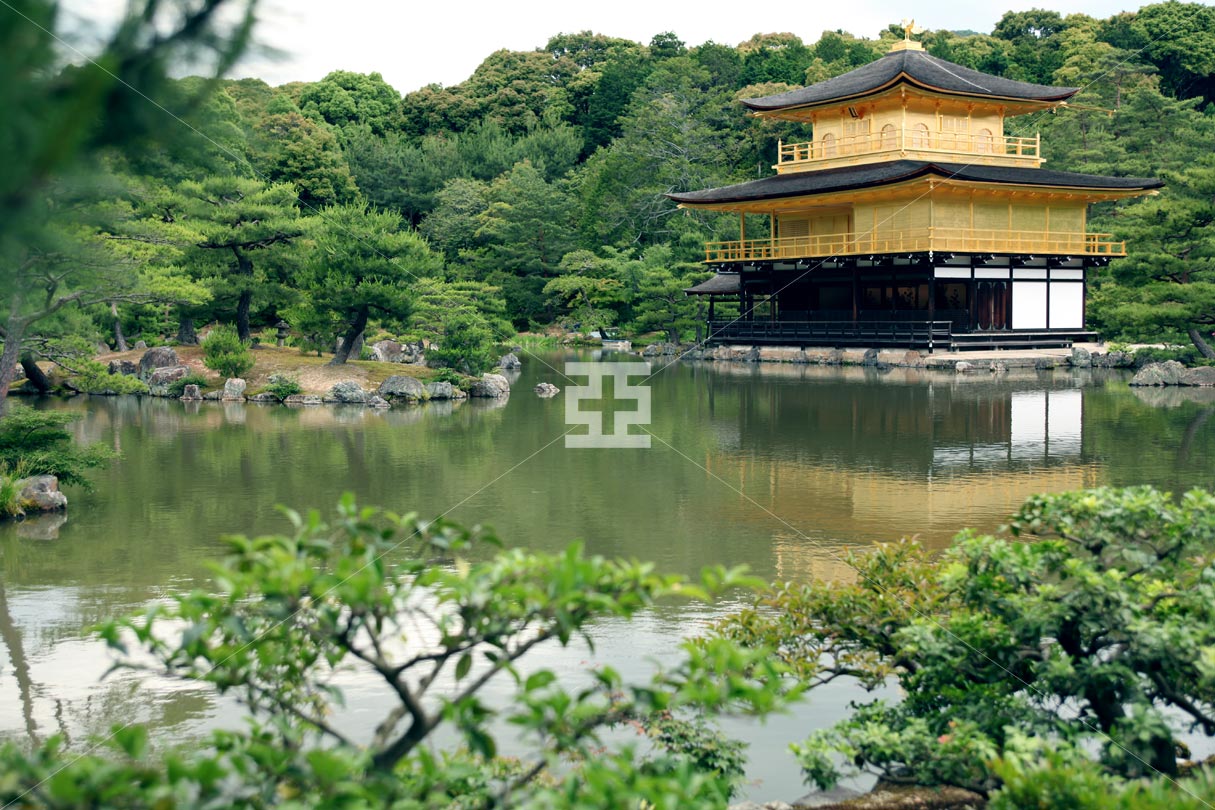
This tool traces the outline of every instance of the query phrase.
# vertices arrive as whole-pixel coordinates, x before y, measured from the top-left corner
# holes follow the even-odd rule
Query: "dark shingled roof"
[[[736,294],[741,290],[739,277],[737,273],[720,273],[705,281],[692,287],[685,289],[684,292],[689,295],[713,295]]]
[[[982,96],[1037,101],[1063,101],[1078,92],[1080,88],[1044,86],[992,76],[934,57],[924,51],[908,49],[890,53],[875,61],[844,74],[810,86],[771,96],[742,100],[745,106],[758,111],[773,111],[859,97],[893,84],[901,75],[912,85],[969,96]]]
[[[1156,178],[1110,177],[1023,167],[967,165],[908,160],[888,162],[785,174],[729,186],[693,192],[665,195],[678,203],[701,204],[755,201],[850,190],[887,185],[931,174],[945,178],[966,181],[1049,187],[1070,187],[1112,190],[1143,190],[1159,188],[1165,184]]]

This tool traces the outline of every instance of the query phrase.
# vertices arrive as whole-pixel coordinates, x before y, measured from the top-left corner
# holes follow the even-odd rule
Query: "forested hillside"
[[[583,331],[606,326],[696,338],[697,308],[680,290],[704,277],[703,242],[738,237],[738,218],[679,210],[662,195],[770,175],[778,140],[809,140],[809,132],[794,124],[766,122],[746,115],[738,100],[817,82],[879,58],[904,31],[894,24],[875,40],[829,31],[810,42],[793,33],[758,34],[739,44],[687,44],[669,32],[644,44],[588,33],[556,35],[536,51],[491,53],[468,80],[453,87],[430,86],[402,95],[378,76],[336,71],[318,82],[271,87],[257,80],[224,81],[200,104],[180,108],[192,128],[170,147],[130,147],[109,151],[104,180],[52,190],[74,203],[46,238],[95,269],[75,283],[98,288],[86,313],[60,312],[30,328],[55,337],[192,341],[196,326],[232,321],[245,338],[285,317],[299,340],[331,350],[335,337],[382,330],[401,337],[438,337],[454,323],[505,339],[515,330],[574,325]],[[1167,2],[1103,20],[1039,10],[1006,14],[989,34],[930,31],[919,36],[931,54],[986,72],[1032,82],[1084,87],[1067,110],[1011,120],[1009,135],[1041,135],[1049,168],[1167,179],[1167,191],[1152,200],[1095,207],[1089,228],[1129,238],[1132,256],[1116,262],[1091,289],[1090,318],[1107,338],[1201,339],[1215,325],[1215,237],[1210,226],[1215,208],[1215,10],[1195,3]],[[196,80],[184,80],[174,89],[184,98],[198,98]]]

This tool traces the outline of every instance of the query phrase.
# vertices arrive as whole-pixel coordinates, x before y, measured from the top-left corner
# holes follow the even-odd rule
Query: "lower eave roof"
[[[695,205],[758,201],[884,186],[932,175],[951,180],[1058,188],[1081,188],[1120,191],[1150,190],[1162,187],[1165,183],[1155,178],[1111,177],[1024,167],[955,164],[908,160],[894,161],[778,175],[734,185],[692,192],[667,194],[668,198],[682,204]]]
[[[687,295],[716,295],[737,294],[741,288],[739,275],[735,273],[720,273],[705,281],[684,290]]]

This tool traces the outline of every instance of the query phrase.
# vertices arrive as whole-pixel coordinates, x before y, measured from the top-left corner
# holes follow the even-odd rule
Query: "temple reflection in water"
[[[847,576],[841,557],[850,549],[914,534],[932,547],[942,547],[963,526],[993,532],[1033,494],[1096,486],[1100,480],[1100,463],[1085,454],[1084,401],[1090,391],[1069,381],[1047,386],[1031,374],[1023,381],[993,381],[990,377],[953,379],[897,369],[884,377],[858,369],[763,369],[762,374],[797,376],[789,385],[721,386],[715,393],[713,427],[725,452],[710,455],[710,473],[739,484],[738,503],[726,506],[727,518],[774,523],[774,551],[780,579]]]

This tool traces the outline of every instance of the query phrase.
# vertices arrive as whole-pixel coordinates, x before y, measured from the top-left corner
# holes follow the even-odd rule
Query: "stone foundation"
[[[1025,368],[1043,370],[1071,367],[1128,367],[1131,363],[1130,356],[1117,352],[1104,354],[1077,347],[1071,351],[1019,349],[996,352],[934,352],[900,349],[837,349],[826,347],[809,347],[803,348],[775,346],[721,345],[701,350],[692,349],[682,354],[682,358],[720,362],[767,363],[923,368],[952,372],[975,371],[991,371],[1002,372],[1012,368]]]

